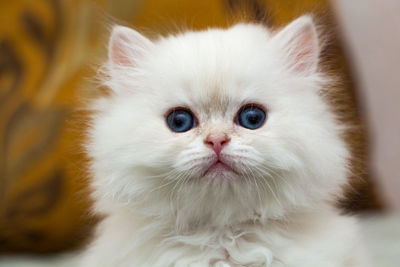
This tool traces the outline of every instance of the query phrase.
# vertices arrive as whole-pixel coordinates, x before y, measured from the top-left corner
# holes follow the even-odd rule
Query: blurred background
[[[400,52],[400,1],[392,0],[206,0],[15,0],[0,0],[0,256],[20,253],[49,254],[80,248],[88,238],[97,219],[90,216],[87,183],[86,159],[81,147],[86,126],[84,113],[80,108],[96,94],[95,69],[106,57],[107,36],[110,26],[115,23],[129,25],[150,35],[164,34],[184,28],[203,29],[210,27],[225,27],[243,19],[263,23],[272,27],[280,27],[302,14],[311,12],[331,40],[322,52],[322,62],[341,79],[339,89],[330,99],[331,104],[346,124],[352,125],[345,136],[353,153],[351,183],[344,198],[337,203],[344,212],[361,215],[366,243],[371,243],[371,254],[380,260],[380,266],[399,266],[390,264],[400,263],[400,220],[396,212],[400,212],[400,104]],[[393,258],[383,263],[382,258]]]

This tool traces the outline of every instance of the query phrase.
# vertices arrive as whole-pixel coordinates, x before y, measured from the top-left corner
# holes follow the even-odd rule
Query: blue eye
[[[249,129],[253,130],[261,127],[263,124],[266,118],[266,113],[260,108],[256,106],[252,105],[248,105],[241,109],[238,115],[237,119],[237,123],[243,127]]]
[[[180,132],[185,132],[193,128],[195,123],[193,115],[191,112],[185,109],[175,109],[167,116],[166,120],[169,127],[172,131],[182,133]]]

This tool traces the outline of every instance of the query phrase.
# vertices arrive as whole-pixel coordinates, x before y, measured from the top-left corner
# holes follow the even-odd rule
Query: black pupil
[[[182,114],[178,114],[174,117],[173,121],[175,126],[177,127],[181,127],[184,123],[186,118]]]
[[[247,116],[247,120],[252,124],[257,124],[260,120],[261,119],[259,114],[253,112],[249,112]]]

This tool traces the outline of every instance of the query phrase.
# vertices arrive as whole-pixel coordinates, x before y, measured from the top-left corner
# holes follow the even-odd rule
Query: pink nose
[[[229,143],[230,139],[225,133],[217,132],[216,133],[212,133],[208,135],[206,139],[205,138],[204,143],[212,148],[218,156],[223,148],[223,146]]]

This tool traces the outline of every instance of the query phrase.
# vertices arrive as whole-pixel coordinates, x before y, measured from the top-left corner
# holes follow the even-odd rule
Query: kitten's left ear
[[[274,46],[276,46],[287,66],[293,73],[303,76],[308,76],[314,73],[317,69],[320,50],[318,36],[315,26],[310,16],[305,15],[295,20],[275,35],[272,40]]]
[[[109,60],[115,65],[120,66],[134,66],[137,59],[145,54],[153,45],[151,41],[136,31],[127,27],[121,26],[115,26],[112,30],[109,42],[108,51]]]

